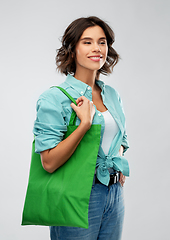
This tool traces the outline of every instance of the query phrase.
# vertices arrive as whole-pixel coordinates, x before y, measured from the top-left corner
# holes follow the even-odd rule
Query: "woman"
[[[60,85],[76,100],[77,106],[62,96],[59,89],[52,88],[43,93],[40,97],[37,103],[37,116],[34,127],[35,142],[36,152],[41,154],[42,165],[47,172],[52,173],[66,162],[74,152],[84,135],[90,128],[92,124],[102,124],[101,141],[99,149],[94,180],[89,203],[89,229],[69,227],[50,227],[50,235],[52,240],[70,240],[74,239],[79,240],[98,240],[116,240],[121,239],[122,228],[124,215],[123,188],[125,177],[129,175],[129,169],[127,161],[122,155],[129,148],[125,127],[125,119],[120,98],[116,91],[99,80],[100,73],[107,75],[112,72],[112,70],[118,61],[119,57],[115,50],[111,47],[114,41],[114,34],[111,28],[103,21],[96,17],[88,17],[86,18],[80,18],[74,21],[69,25],[64,34],[62,40],[62,46],[58,51],[56,59],[56,63],[59,71],[67,76],[66,81]],[[78,127],[70,136],[63,140],[64,133],[67,131],[67,126],[69,122],[72,110],[76,112],[78,118],[76,124]]]

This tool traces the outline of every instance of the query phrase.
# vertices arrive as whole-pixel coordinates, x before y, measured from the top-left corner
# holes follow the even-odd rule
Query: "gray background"
[[[166,0],[149,0],[145,1],[133,0],[100,0],[96,1],[90,0],[83,1],[31,0],[27,1],[23,0],[0,1],[0,64],[1,68],[0,75],[1,86],[0,91],[1,112],[0,137],[1,141],[0,148],[1,167],[0,180],[0,239],[7,240],[45,240],[49,239],[49,232],[48,227],[21,227],[20,224],[29,171],[33,122],[35,118],[35,104],[40,94],[51,86],[60,84],[65,78],[57,73],[55,69],[55,51],[60,45],[59,40],[68,24],[76,18],[83,16],[96,15],[107,21],[114,29],[116,36],[116,42],[114,46],[121,56],[121,60],[115,68],[114,72],[109,78],[101,77],[104,81],[117,89],[123,100],[127,121],[127,128],[131,148],[126,156],[129,160],[131,168],[131,177],[126,181],[125,190],[125,199],[126,211],[123,235],[123,240],[156,240],[169,240],[169,217],[170,213],[169,200],[169,157],[168,148],[170,144],[169,138],[170,134],[169,121],[169,85],[170,75],[169,71],[170,41],[170,2]]]

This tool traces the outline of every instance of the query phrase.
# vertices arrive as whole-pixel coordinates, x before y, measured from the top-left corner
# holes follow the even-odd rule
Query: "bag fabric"
[[[92,125],[90,129],[86,133],[79,144],[74,153],[66,163],[59,168],[54,173],[49,173],[42,167],[40,155],[35,152],[35,140],[33,141],[32,148],[32,154],[29,178],[27,190],[23,212],[21,225],[33,225],[56,226],[66,226],[88,228],[88,209],[91,190],[95,169],[98,151],[99,150],[101,130],[101,125]],[[73,110],[65,137],[66,138],[79,126],[75,126],[76,114]],[[75,100],[62,88],[58,87],[65,94],[76,104]]]

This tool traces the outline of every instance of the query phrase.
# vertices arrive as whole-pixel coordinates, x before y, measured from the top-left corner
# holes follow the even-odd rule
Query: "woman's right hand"
[[[95,112],[95,108],[92,101],[88,100],[86,97],[82,96],[80,97],[76,100],[77,106],[73,103],[71,103],[71,106],[76,113],[81,122],[81,124],[84,124],[89,129],[91,126]]]

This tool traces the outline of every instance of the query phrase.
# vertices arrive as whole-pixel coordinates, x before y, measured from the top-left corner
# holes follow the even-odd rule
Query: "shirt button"
[[[98,116],[101,116],[101,113],[98,113]]]
[[[83,95],[83,91],[81,91],[81,95]]]
[[[90,90],[90,86],[88,86],[87,89]]]

